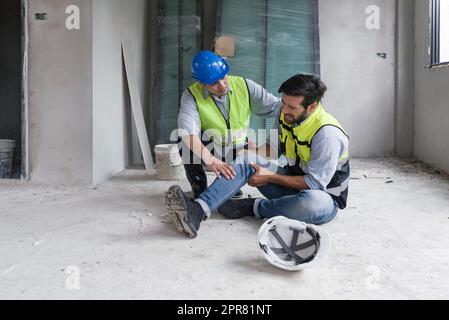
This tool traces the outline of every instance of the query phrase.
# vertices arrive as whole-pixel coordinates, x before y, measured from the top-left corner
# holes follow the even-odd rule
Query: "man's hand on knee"
[[[255,171],[255,173],[248,182],[250,186],[258,188],[263,187],[270,183],[270,179],[274,174],[274,173],[263,167],[259,165],[252,163],[251,162],[251,166]]]
[[[234,167],[220,160],[216,159],[214,159],[212,163],[208,165],[207,166],[210,171],[214,172],[218,179],[220,179],[222,175],[224,177],[228,180],[234,180],[236,176],[236,173]]]

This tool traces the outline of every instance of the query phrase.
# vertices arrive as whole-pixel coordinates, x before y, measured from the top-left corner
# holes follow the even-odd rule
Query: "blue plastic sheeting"
[[[232,74],[251,79],[264,86],[272,93],[276,95],[279,87],[286,79],[297,73],[320,74],[319,45],[318,0],[218,0],[216,36],[233,36],[236,40],[235,56],[229,59]],[[181,96],[184,91],[193,81],[191,77],[191,59],[201,48],[200,40],[202,35],[200,10],[196,7],[202,1],[186,0],[160,0],[160,10],[158,20],[158,63],[158,76],[157,89],[161,111],[161,122],[157,124],[161,135],[160,142],[170,142],[170,135],[176,128]],[[268,120],[253,116],[251,120],[251,127],[255,129],[271,129],[274,120]]]
[[[181,96],[185,89],[192,83],[191,72],[191,62],[194,56],[199,49],[198,37],[201,33],[201,18],[197,15],[196,1],[170,0],[161,0],[160,13],[158,19],[158,31],[159,56],[158,71],[159,79],[157,87],[162,115],[161,123],[158,124],[160,128],[160,142],[165,143],[170,142],[170,135],[177,127],[177,121],[179,110]]]
[[[219,11],[217,36],[234,36],[236,40],[235,56],[229,59],[232,74],[242,76],[253,80],[264,86],[273,94],[277,94],[278,89],[283,82],[295,74],[300,73],[314,74],[319,75],[320,71],[319,62],[319,44],[318,1],[308,0],[220,0],[219,5]],[[271,128],[274,121],[252,116],[252,128],[257,129]]]

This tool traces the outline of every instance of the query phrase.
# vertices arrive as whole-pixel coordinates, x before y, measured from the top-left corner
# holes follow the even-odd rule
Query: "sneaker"
[[[254,206],[257,199],[251,198],[246,199],[234,200],[229,200],[223,204],[219,209],[218,207],[218,212],[224,217],[232,220],[239,219],[247,217],[255,216],[254,211]]]
[[[190,198],[183,192],[179,186],[173,186],[168,191],[166,195],[166,205],[170,216],[180,233],[190,238],[196,238],[202,221],[205,215],[201,205]]]

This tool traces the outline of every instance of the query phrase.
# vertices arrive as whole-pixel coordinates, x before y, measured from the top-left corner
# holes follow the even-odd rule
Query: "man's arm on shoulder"
[[[267,118],[274,117],[276,113],[280,108],[282,103],[280,99],[269,93],[264,87],[249,79],[245,79],[247,83],[249,91],[251,103],[251,109],[253,113],[261,117]]]

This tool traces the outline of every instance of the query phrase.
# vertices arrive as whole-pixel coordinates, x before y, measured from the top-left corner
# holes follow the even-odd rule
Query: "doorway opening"
[[[25,176],[22,168],[24,164],[22,160],[24,154],[23,149],[23,116],[24,112],[23,103],[23,50],[24,43],[23,39],[24,31],[24,8],[22,0],[0,0],[0,107],[0,159],[1,163],[0,170],[0,178],[15,179],[19,179]]]

